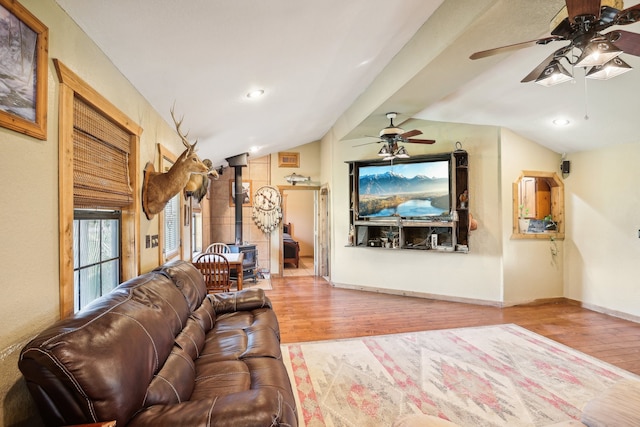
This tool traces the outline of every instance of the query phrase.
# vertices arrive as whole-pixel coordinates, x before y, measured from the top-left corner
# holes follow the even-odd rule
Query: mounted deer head
[[[172,107],[171,114],[177,132],[186,148],[186,149],[167,172],[156,172],[152,163],[147,163],[144,172],[144,178],[142,192],[142,206],[148,220],[152,219],[154,215],[162,211],[169,200],[184,189],[192,174],[207,174],[210,168],[201,161],[195,152],[197,141],[190,145],[187,139],[187,135],[182,133],[180,129],[183,119],[178,121],[175,117],[174,112]]]

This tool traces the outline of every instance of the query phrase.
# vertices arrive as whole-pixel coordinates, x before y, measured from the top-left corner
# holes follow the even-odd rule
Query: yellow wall
[[[460,141],[469,155],[469,173],[470,211],[479,223],[479,229],[471,233],[469,254],[397,250],[384,250],[376,248],[346,247],[349,225],[349,190],[348,167],[344,160],[359,160],[376,158],[378,144],[360,145],[367,140],[331,141],[327,137],[323,143],[332,145],[331,202],[333,209],[332,228],[331,279],[336,286],[381,289],[397,293],[444,297],[448,299],[477,301],[492,304],[501,301],[501,220],[495,209],[500,203],[499,161],[499,128],[484,126],[460,125],[414,120],[402,125],[408,129],[418,128],[428,137],[438,141],[433,145],[406,144],[411,155],[452,152],[455,148],[455,142]]]
[[[34,411],[17,367],[19,351],[34,335],[59,318],[58,239],[58,82],[51,60],[56,57],[142,128],[140,165],[153,160],[158,168],[157,142],[162,144],[177,155],[184,149],[174,130],[165,123],[158,114],[118,71],[96,46],[58,6],[53,0],[20,0],[22,4],[49,28],[48,109],[48,140],[42,141],[0,128],[0,173],[3,207],[0,214],[0,256],[3,266],[0,302],[2,333],[0,337],[0,393],[3,397],[0,407],[0,424],[11,425],[30,419]],[[159,264],[158,248],[147,249],[142,247],[140,272],[149,271]],[[141,214],[141,236],[158,233],[157,216],[150,222]],[[189,246],[188,235],[184,245]]]
[[[311,193],[300,189],[312,186],[319,186],[322,181],[321,178],[321,145],[319,140],[311,143],[300,145],[285,151],[299,153],[299,167],[295,168],[289,167],[279,167],[278,154],[274,153],[271,157],[271,185],[276,186],[289,187],[293,186],[286,181],[285,177],[293,173],[312,178],[309,182],[300,183],[296,184],[296,191],[291,189],[283,191],[287,201],[283,203],[288,203],[289,195],[293,198],[289,207],[288,216],[283,220],[294,223],[294,234],[297,238],[297,232],[299,225],[302,236],[308,236],[309,228],[313,228],[313,204],[311,207],[311,213],[310,224],[297,224],[301,215],[307,216],[310,211],[303,212],[305,209],[297,207],[296,199],[300,195],[293,194],[298,192]],[[271,235],[271,257],[270,268],[271,272],[276,274],[281,273],[279,264],[280,250],[281,245],[279,232],[276,230]],[[311,255],[313,255],[313,245],[312,238],[307,242],[311,247]]]
[[[558,255],[552,256],[552,240],[511,240],[512,228],[512,183],[518,179],[523,170],[554,172],[561,176],[559,168],[561,161],[561,156],[510,131],[503,129],[501,133],[501,197],[503,259],[503,272],[504,278],[503,301],[507,304],[513,304],[541,299],[559,297],[563,297],[563,284],[562,280],[564,245],[563,240],[556,240],[554,249],[557,248]]]
[[[640,168],[640,142],[631,144],[618,145],[609,148],[570,154],[567,159],[571,161],[571,172],[565,180],[567,220],[566,226],[564,282],[564,296],[581,301],[588,307],[637,321],[640,317],[640,288],[638,284],[638,263],[640,259]]]
[[[300,249],[299,256],[313,257],[314,251],[314,191],[303,191],[304,185],[297,185],[300,189],[293,191],[285,191],[284,204],[283,208],[284,214],[284,222],[292,224],[292,237],[299,243]]]

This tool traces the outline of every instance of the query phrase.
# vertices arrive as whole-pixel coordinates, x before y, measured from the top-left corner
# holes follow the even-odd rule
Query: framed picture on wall
[[[252,206],[252,197],[251,192],[252,188],[252,184],[250,180],[246,181],[242,181],[242,194],[243,206]],[[230,179],[229,184],[229,206],[235,206],[235,181]]]
[[[287,167],[298,168],[300,164],[300,154],[297,152],[278,152],[278,167]]]
[[[0,35],[0,82],[3,89],[0,93],[0,126],[43,140],[47,138],[46,132],[47,100],[48,28],[18,2],[13,0],[0,0],[0,27],[5,29]]]

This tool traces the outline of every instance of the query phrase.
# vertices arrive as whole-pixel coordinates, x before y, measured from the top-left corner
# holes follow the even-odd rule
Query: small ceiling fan
[[[385,115],[390,121],[389,125],[381,130],[379,134],[380,140],[375,142],[384,142],[383,146],[378,153],[378,156],[383,157],[383,160],[391,160],[395,158],[409,158],[410,156],[405,147],[398,144],[405,143],[433,144],[437,141],[434,140],[426,140],[413,138],[414,136],[421,135],[422,131],[416,129],[406,132],[401,128],[396,126],[392,121],[397,117],[398,113],[394,112],[390,112]],[[360,145],[367,145],[372,143],[362,144]]]
[[[432,144],[436,142],[435,140],[428,140],[411,138],[422,134],[422,131],[416,129],[406,132],[401,128],[394,125],[393,120],[397,117],[398,113],[394,112],[390,112],[385,115],[390,121],[389,125],[381,130],[379,134],[380,139],[377,143],[384,142],[383,146],[378,153],[378,156],[383,157],[383,160],[391,160],[395,158],[409,158],[410,156],[404,146],[398,144],[400,143],[409,143]]]
[[[587,72],[587,77],[599,79],[607,79],[631,69],[625,62],[616,57],[622,53],[640,56],[640,34],[616,29],[605,34],[601,32],[613,26],[631,24],[640,20],[640,4],[621,10],[606,4],[622,7],[622,0],[571,0],[566,0],[567,16],[551,32],[551,36],[473,53],[469,58],[473,60],[517,50],[536,45],[544,45],[556,41],[568,41],[569,43],[555,51],[523,79],[523,83],[533,81],[548,86],[572,79],[571,74],[559,64],[561,60],[565,60],[574,67],[591,67]],[[575,48],[580,52],[580,56],[572,54]],[[607,70],[610,64],[618,71]]]
[[[401,128],[394,125],[393,120],[397,117],[398,113],[394,112],[390,112],[385,115],[390,121],[390,125],[384,128],[380,131],[379,136],[381,140],[377,142],[396,143],[411,143],[432,144],[436,142],[435,140],[426,140],[411,138],[422,134],[422,131],[416,129],[406,132]]]

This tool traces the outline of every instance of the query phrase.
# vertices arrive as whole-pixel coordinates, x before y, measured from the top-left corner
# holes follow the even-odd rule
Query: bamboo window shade
[[[74,102],[74,130],[73,134],[74,148],[73,172],[74,192],[74,208],[97,208],[120,209],[129,205],[133,202],[133,191],[131,187],[129,171],[130,135],[125,131],[97,110],[76,96]]]

